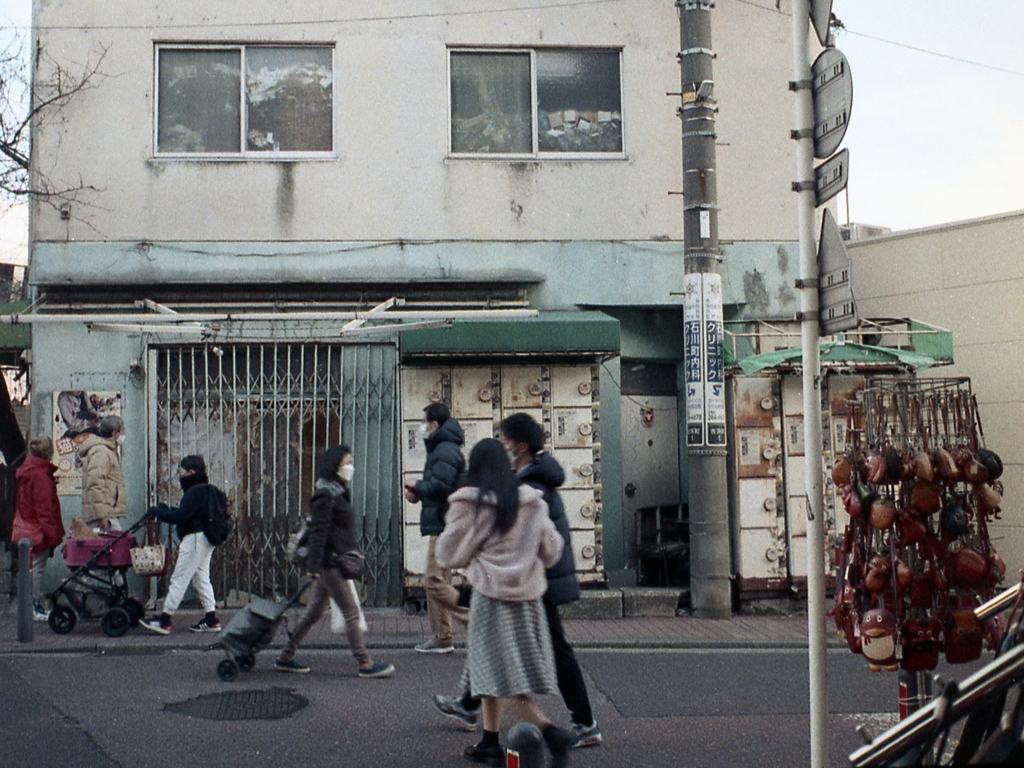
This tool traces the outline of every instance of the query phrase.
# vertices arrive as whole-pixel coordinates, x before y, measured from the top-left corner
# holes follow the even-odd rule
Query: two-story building
[[[680,418],[683,257],[678,13],[672,0],[494,2],[266,0],[198,5],[182,0],[126,6],[93,0],[64,4],[38,1],[33,10],[38,83],[55,67],[98,67],[89,87],[34,127],[33,169],[81,190],[58,201],[34,202],[31,214],[32,431],[57,437],[65,515],[77,515],[75,440],[97,415],[117,411],[128,424],[122,458],[133,516],[157,499],[174,498],[173,467],[185,453],[203,453],[239,516],[238,534],[215,560],[217,592],[284,593],[295,581],[282,562],[284,543],[305,505],[318,452],[341,440],[355,449],[355,495],[371,569],[369,600],[397,604],[423,570],[417,508],[402,503],[401,485],[423,465],[415,427],[429,401],[447,401],[472,442],[490,434],[509,411],[526,410],[543,423],[568,477],[564,491],[577,563],[584,581],[634,580],[646,538],[665,516],[683,518],[687,492]],[[719,203],[726,319],[792,319],[797,303],[792,123],[790,2],[778,6],[719,1],[713,12]]]

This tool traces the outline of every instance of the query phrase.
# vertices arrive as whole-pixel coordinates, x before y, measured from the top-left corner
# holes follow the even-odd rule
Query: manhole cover
[[[165,705],[165,710],[183,715],[205,719],[225,721],[250,720],[271,720],[289,717],[309,705],[308,700],[290,690],[274,688],[269,690],[248,690],[209,694],[185,701]]]

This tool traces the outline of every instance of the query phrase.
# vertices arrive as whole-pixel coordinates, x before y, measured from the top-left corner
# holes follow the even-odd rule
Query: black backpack
[[[226,497],[220,489],[210,484],[208,488],[207,498],[208,502],[200,517],[200,528],[212,545],[219,546],[226,541],[233,527],[233,522],[227,511]]]

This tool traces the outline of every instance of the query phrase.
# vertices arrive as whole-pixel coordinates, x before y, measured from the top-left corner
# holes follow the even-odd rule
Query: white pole
[[[814,226],[815,210],[813,129],[814,124],[809,51],[810,12],[809,0],[793,0],[793,14],[795,105],[796,129],[801,138],[796,139],[796,173],[798,193],[798,227],[801,283],[801,329],[803,360],[803,397],[807,507],[807,561],[810,735],[811,739],[811,768],[827,768],[829,764],[825,622],[825,542],[822,475],[822,432],[820,380],[820,347],[817,279],[818,271]]]

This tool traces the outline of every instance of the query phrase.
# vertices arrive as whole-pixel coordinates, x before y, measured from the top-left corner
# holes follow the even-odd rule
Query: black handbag
[[[336,556],[336,562],[338,570],[343,578],[357,580],[362,578],[366,571],[365,556],[358,550],[351,550]]]

